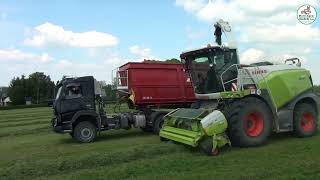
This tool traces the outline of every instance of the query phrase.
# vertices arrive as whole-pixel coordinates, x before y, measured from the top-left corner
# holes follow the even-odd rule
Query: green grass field
[[[265,146],[254,148],[224,148],[218,157],[208,157],[191,148],[169,142],[160,142],[158,136],[144,133],[138,129],[103,132],[95,143],[85,144],[79,144],[71,139],[68,134],[61,135],[52,132],[49,126],[52,112],[50,108],[33,108],[31,109],[7,110],[0,111],[0,179],[102,179],[234,179],[320,179],[320,134],[311,138],[296,138],[289,134],[283,134],[273,135]]]

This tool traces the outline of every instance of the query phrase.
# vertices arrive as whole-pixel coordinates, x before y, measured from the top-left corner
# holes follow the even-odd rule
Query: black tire
[[[148,133],[153,132],[153,127],[149,126],[145,127],[140,128],[142,131]]]
[[[293,122],[294,132],[296,136],[301,137],[309,137],[315,135],[315,134],[317,130],[317,113],[315,107],[310,104],[302,103],[298,104],[297,104],[294,110],[294,118]]]
[[[89,143],[94,141],[97,135],[97,129],[95,125],[88,121],[81,121],[83,122],[79,122],[74,128],[73,134],[73,138],[79,142],[84,143]]]
[[[160,137],[160,141],[166,142],[170,140],[169,139],[162,137]]]
[[[70,132],[69,135],[73,138],[74,137],[74,133],[72,132]]]
[[[272,114],[268,106],[261,100],[257,98],[253,97],[248,97],[236,101],[231,104],[231,106],[227,107],[229,111],[226,115],[228,122],[228,134],[230,139],[233,146],[244,147],[251,147],[263,145],[266,142],[272,131]]]
[[[204,138],[204,139],[200,141],[199,146],[201,151],[206,154],[206,155],[211,156],[213,155],[212,151],[213,145],[212,139],[208,138]]]
[[[164,118],[163,120],[164,114],[162,113],[160,113],[156,116],[155,117],[153,124],[153,130],[154,134],[159,134],[160,131],[164,122]]]

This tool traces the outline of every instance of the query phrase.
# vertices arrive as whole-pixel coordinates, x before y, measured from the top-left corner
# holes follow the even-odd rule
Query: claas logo
[[[256,70],[251,72],[253,73],[251,74],[260,74],[267,73],[267,70]]]

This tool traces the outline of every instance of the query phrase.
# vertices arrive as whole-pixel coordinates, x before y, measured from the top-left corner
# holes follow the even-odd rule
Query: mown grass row
[[[195,149],[170,142],[161,142],[158,136],[145,133],[138,129],[127,130],[116,130],[101,133],[96,142],[88,144],[80,144],[76,142],[67,134],[61,135],[54,133],[50,130],[50,118],[52,113],[50,108],[40,108],[38,109],[17,110],[17,117],[22,118],[17,121],[14,117],[13,109],[10,113],[0,111],[0,120],[5,116],[11,115],[10,121],[4,121],[0,122],[0,179],[149,179],[266,179],[320,179],[320,155],[320,134],[310,138],[295,138],[290,133],[273,135],[265,146],[254,148],[223,148],[221,155],[216,157],[207,157]],[[24,113],[29,114],[24,118],[20,116]],[[109,113],[113,108],[108,108]]]

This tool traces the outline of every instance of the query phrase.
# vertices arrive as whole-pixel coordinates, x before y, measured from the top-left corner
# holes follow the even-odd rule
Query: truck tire
[[[257,98],[253,97],[249,97],[233,102],[228,109],[230,109],[226,116],[228,123],[228,134],[230,139],[233,146],[246,147],[250,147],[259,146],[265,143],[270,135],[272,131],[272,114],[268,106],[261,100]]]
[[[73,138],[79,142],[84,143],[88,143],[93,142],[97,135],[97,129],[95,125],[88,121],[82,121],[75,125],[73,133]]]
[[[159,134],[160,131],[164,122],[164,118],[163,120],[164,114],[159,112],[158,113],[155,117],[153,123],[154,121],[153,126],[153,131],[155,134]]]
[[[315,107],[314,107],[310,104],[302,103],[298,103],[300,104],[297,104],[294,110],[294,119],[293,123],[294,131],[295,135],[299,137],[309,137],[315,135],[315,134],[317,130],[317,113]]]

